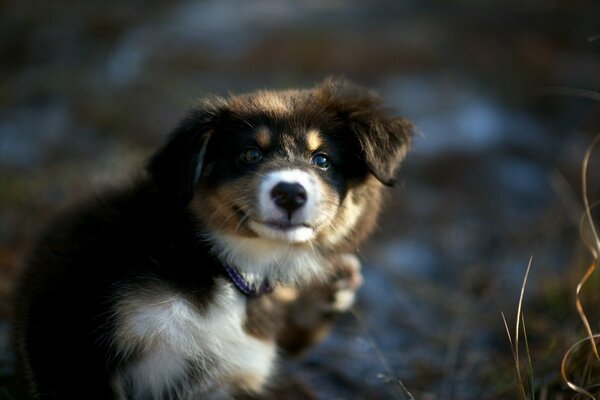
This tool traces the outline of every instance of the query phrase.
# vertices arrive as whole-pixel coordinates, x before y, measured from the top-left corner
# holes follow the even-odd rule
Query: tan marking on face
[[[320,232],[318,240],[326,246],[334,248],[351,248],[361,241],[371,232],[375,225],[381,202],[381,184],[373,178],[368,180],[362,184],[349,190],[331,223]]]
[[[261,127],[255,132],[254,137],[255,140],[260,147],[264,149],[269,147],[269,145],[271,141],[271,133],[269,129],[265,127]]]
[[[257,184],[256,182],[257,176],[250,176],[239,179],[227,184],[222,185],[214,189],[201,188],[196,196],[192,198],[189,207],[212,231],[246,237],[256,237],[256,234],[248,228],[247,224],[248,220],[247,216],[253,214],[255,200],[253,190]]]
[[[310,130],[307,134],[306,140],[308,149],[312,152],[316,151],[322,144],[322,140],[318,131],[314,130]]]
[[[365,204],[356,203],[354,200],[351,192],[349,192],[342,203],[332,223],[333,226],[328,227],[327,231],[324,232],[323,239],[325,241],[332,245],[336,245],[347,239],[350,235],[363,210]]]

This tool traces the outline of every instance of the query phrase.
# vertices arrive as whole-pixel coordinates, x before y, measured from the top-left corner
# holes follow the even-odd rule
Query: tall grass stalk
[[[519,343],[519,337],[522,324],[526,351],[528,367],[527,371],[528,377],[528,382],[532,400],[535,398],[535,390],[533,384],[533,371],[532,362],[525,326],[524,315],[523,317],[522,306],[527,280],[532,264],[532,256],[529,261],[525,275],[522,283],[520,296],[518,304],[514,334],[514,342],[505,316],[503,312],[501,314],[510,344],[515,366],[515,374],[519,397],[522,400],[527,400],[527,394],[521,372],[520,348]]]
[[[587,333],[587,337],[580,340],[575,343],[566,351],[561,362],[561,376],[566,385],[574,391],[591,399],[595,399],[594,395],[583,387],[573,382],[569,378],[569,369],[571,356],[583,343],[589,342],[596,361],[600,361],[600,357],[595,339],[600,339],[600,334],[595,334],[592,329],[586,314],[584,310],[580,295],[582,288],[598,267],[600,254],[600,241],[597,228],[592,217],[591,209],[588,192],[588,176],[589,162],[594,149],[600,142],[600,134],[592,142],[586,151],[582,165],[582,194],[584,206],[584,223],[580,230],[583,242],[593,256],[593,260],[576,287],[576,309]],[[580,385],[586,385],[584,380]],[[591,237],[586,236],[587,231]]]

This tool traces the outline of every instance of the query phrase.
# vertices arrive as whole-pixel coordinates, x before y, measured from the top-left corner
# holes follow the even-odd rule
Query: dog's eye
[[[240,156],[240,157],[244,162],[249,163],[254,163],[258,162],[263,159],[262,158],[263,156],[260,150],[255,147],[250,147],[246,149],[245,149]]]
[[[331,163],[327,155],[320,153],[316,154],[312,157],[312,163],[319,168],[326,170],[330,167]]]

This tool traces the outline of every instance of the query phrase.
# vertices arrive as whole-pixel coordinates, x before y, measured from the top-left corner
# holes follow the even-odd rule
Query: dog
[[[342,79],[329,77],[311,89],[257,92],[225,98],[212,96],[198,102],[147,164],[145,171],[131,186],[106,193],[63,214],[40,237],[21,278],[16,299],[15,338],[21,399],[120,399],[279,398],[278,387],[285,386],[278,371],[281,357],[300,353],[326,335],[334,315],[350,309],[361,280],[360,263],[354,252],[374,228],[385,186],[392,186],[396,172],[409,147],[412,125],[385,109],[378,94]]]

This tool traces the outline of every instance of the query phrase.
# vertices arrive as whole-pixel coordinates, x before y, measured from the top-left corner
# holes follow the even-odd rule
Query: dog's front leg
[[[348,253],[342,253],[331,256],[329,260],[332,264],[334,273],[324,282],[300,290],[296,289],[280,288],[274,294],[284,305],[284,324],[279,333],[277,339],[279,346],[291,355],[300,353],[326,336],[330,329],[332,322],[338,314],[348,311],[354,304],[356,292],[362,283],[361,267],[360,262],[355,255]]]

